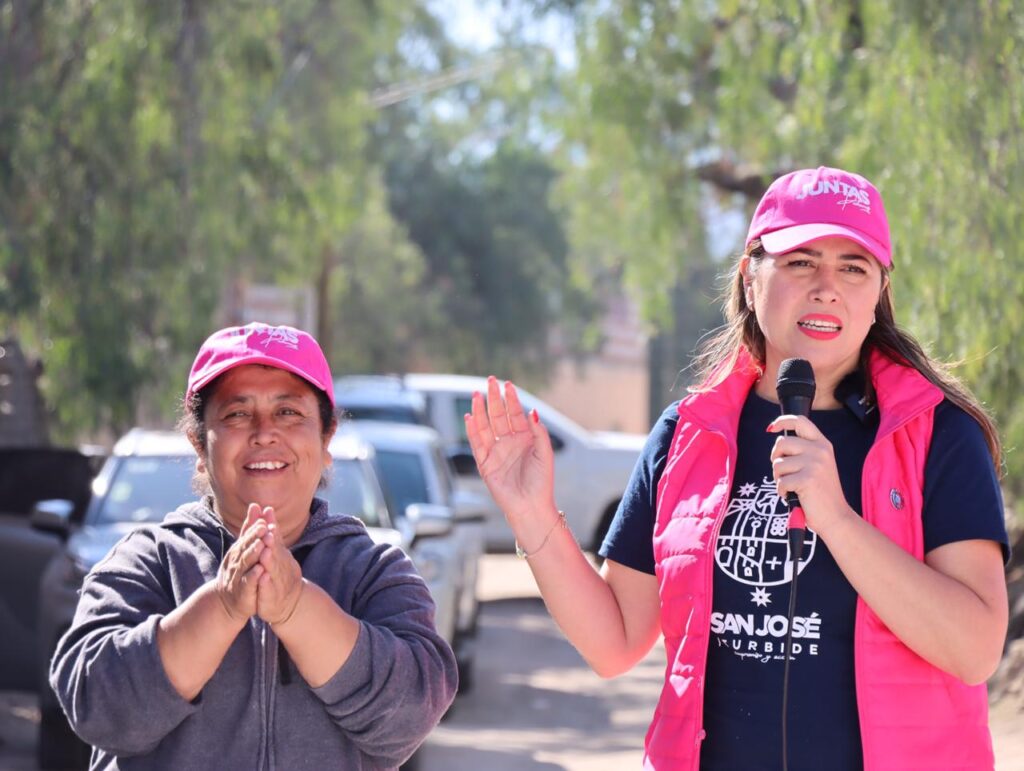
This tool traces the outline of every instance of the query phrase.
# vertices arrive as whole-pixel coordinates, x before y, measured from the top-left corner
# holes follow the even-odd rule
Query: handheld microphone
[[[813,369],[808,361],[792,357],[782,362],[778,371],[777,382],[777,393],[780,402],[782,414],[809,416],[816,389]],[[804,515],[797,495],[790,491],[786,497],[786,503],[790,511],[788,527],[791,532],[791,542],[793,538],[792,530],[800,530],[800,543],[802,547],[803,533],[806,525]],[[785,435],[793,435],[788,430]]]
[[[792,566],[791,587],[788,610],[783,681],[782,722],[782,769],[788,771],[788,694],[789,674],[792,657],[792,639],[796,605],[800,557],[802,553],[806,524],[806,520],[797,495],[788,491],[785,501],[789,509],[788,538]],[[781,362],[777,378],[777,390],[782,414],[809,416],[816,388],[813,370],[809,362],[802,359],[792,358]],[[793,435],[792,431],[787,431],[786,435]]]

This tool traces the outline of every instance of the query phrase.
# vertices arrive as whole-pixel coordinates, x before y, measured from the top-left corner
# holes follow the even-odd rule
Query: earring
[[[876,315],[873,311],[872,322],[871,320],[871,325],[873,325],[876,323],[877,319]]]

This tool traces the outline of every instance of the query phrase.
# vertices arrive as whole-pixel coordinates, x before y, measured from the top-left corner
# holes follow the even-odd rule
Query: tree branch
[[[710,183],[721,190],[727,192],[740,193],[752,200],[759,200],[766,190],[770,182],[779,174],[762,172],[758,173],[748,169],[739,168],[729,161],[721,160],[697,168],[696,173],[699,179]]]

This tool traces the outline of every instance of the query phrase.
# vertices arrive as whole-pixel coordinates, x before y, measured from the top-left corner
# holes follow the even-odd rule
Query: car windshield
[[[382,527],[381,517],[382,501],[369,465],[355,460],[335,459],[327,488],[317,491],[316,495],[327,501],[330,514],[335,515],[345,514],[358,517],[369,527]]]
[[[363,405],[361,406],[347,406],[342,411],[344,418],[352,420],[372,420],[417,425],[426,425],[426,418],[415,409],[399,405],[379,405],[375,406]]]
[[[430,503],[430,498],[426,478],[420,457],[417,453],[378,449],[376,456],[377,464],[383,484],[396,508],[396,514],[403,516],[407,506],[416,503]]]
[[[121,459],[111,481],[108,494],[103,497],[96,519],[97,523],[127,522],[158,522],[180,505],[199,497],[192,489],[191,480],[195,465],[194,456],[147,456],[143,457],[125,457]],[[349,514],[360,518],[369,526],[381,526],[381,501],[369,467],[361,461],[349,459],[334,459],[327,489],[317,491],[316,496],[327,500],[331,514]]]
[[[145,456],[121,458],[112,477],[107,494],[103,497],[97,517],[98,523],[123,522],[159,522],[168,513],[184,503],[197,498],[191,487],[191,480],[195,467],[195,456]]]

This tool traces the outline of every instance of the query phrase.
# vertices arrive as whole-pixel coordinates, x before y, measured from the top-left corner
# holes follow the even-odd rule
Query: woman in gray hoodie
[[[189,376],[182,426],[198,453],[197,475],[210,491],[201,501],[180,507],[160,524],[141,528],[124,538],[86,577],[73,625],[59,644],[51,665],[51,683],[75,731],[94,747],[91,768],[372,769],[396,767],[413,753],[453,700],[458,680],[453,654],[433,626],[433,603],[425,585],[401,550],[373,543],[359,519],[330,515],[324,502],[313,497],[330,462],[327,446],[336,427],[331,373],[320,347],[310,335],[292,328],[252,324],[217,331],[201,347]]]

